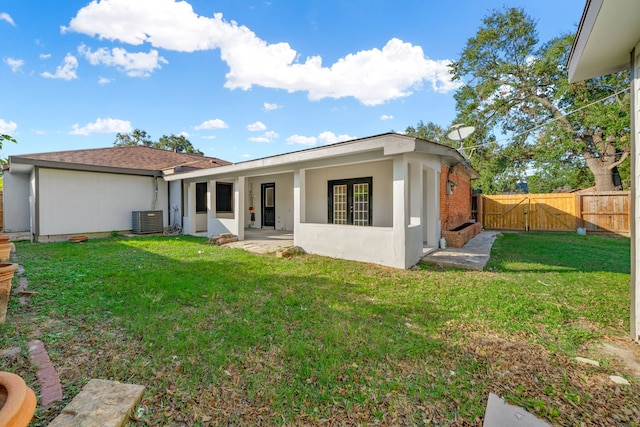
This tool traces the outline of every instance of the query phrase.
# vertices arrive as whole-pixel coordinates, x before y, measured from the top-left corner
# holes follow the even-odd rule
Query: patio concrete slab
[[[422,259],[424,262],[444,268],[456,268],[472,270],[483,270],[489,258],[492,246],[496,238],[501,233],[493,231],[484,231],[479,234],[467,242],[463,248],[453,248],[439,249],[426,255]]]
[[[293,246],[293,232],[269,229],[254,229],[246,229],[244,235],[245,240],[227,243],[222,246],[228,247],[240,248],[252,253],[257,253],[261,254],[275,252],[281,249]]]
[[[140,399],[145,389],[143,385],[125,384],[108,380],[91,379],[82,390],[49,425],[49,427],[78,427],[109,426],[118,427],[123,425],[128,418],[131,411]]]
[[[539,419],[524,409],[516,406],[505,403],[503,399],[490,392],[484,418],[483,427],[552,427],[548,423]]]

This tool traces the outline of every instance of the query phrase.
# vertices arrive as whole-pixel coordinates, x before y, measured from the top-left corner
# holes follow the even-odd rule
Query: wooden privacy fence
[[[630,235],[630,194],[626,191],[610,192],[531,194],[518,194],[483,196],[479,208],[483,224],[486,229],[526,231],[575,231],[579,228],[584,228],[587,233],[612,233],[626,235]]]

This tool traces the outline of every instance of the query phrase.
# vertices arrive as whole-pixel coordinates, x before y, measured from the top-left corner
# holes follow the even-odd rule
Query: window
[[[196,184],[196,213],[207,213],[207,182],[201,182]]]
[[[372,221],[371,210],[372,178],[363,178],[340,180],[333,180],[328,182],[328,196],[329,208],[328,213],[329,223],[338,224],[349,224],[361,226],[370,226]]]
[[[225,213],[233,212],[232,206],[233,206],[233,183],[216,182],[216,212],[221,212]]]

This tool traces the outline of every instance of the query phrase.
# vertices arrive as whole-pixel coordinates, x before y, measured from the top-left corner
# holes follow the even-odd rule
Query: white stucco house
[[[567,66],[570,81],[574,82],[630,69],[632,74],[631,93],[631,163],[632,175],[631,196],[632,200],[631,207],[631,287],[631,337],[636,341],[640,340],[640,279],[639,275],[640,263],[638,233],[640,225],[640,193],[638,189],[640,182],[639,156],[640,152],[640,59],[640,26],[638,22],[640,15],[640,0],[587,0],[574,42]]]
[[[181,162],[136,176],[131,174],[119,176],[117,171],[57,169],[50,162],[37,164],[33,156],[11,156],[8,174],[21,177],[5,179],[5,207],[15,198],[21,200],[21,216],[30,218],[29,225],[23,220],[19,228],[29,228],[36,239],[43,240],[43,236],[101,231],[130,229],[131,211],[153,208],[163,210],[167,224],[173,211],[185,234],[212,236],[230,232],[243,241],[245,230],[250,227],[292,231],[295,243],[309,253],[403,268],[414,266],[423,255],[425,247],[437,248],[443,222],[450,226],[456,226],[470,219],[470,182],[478,176],[459,152],[447,146],[395,133],[389,133],[230,165],[215,158],[208,167],[187,170]],[[12,231],[14,213],[6,211],[5,230]],[[462,203],[441,203],[441,197],[458,198]],[[456,212],[443,211],[442,206],[451,206]],[[100,188],[107,182],[108,190]]]

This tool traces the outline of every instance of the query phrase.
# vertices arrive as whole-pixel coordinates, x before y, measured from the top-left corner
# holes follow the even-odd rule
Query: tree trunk
[[[628,158],[628,152],[618,152],[615,143],[615,138],[611,137],[605,138],[601,129],[586,138],[583,136],[582,141],[589,142],[585,145],[591,149],[585,149],[582,153],[588,167],[594,175],[595,187],[595,191],[615,191],[622,190],[622,187],[617,167]]]
[[[614,173],[617,168],[610,168],[609,162],[604,162],[597,158],[592,157],[585,159],[588,167],[594,175],[595,185],[595,191],[616,191],[621,189],[614,181]]]

